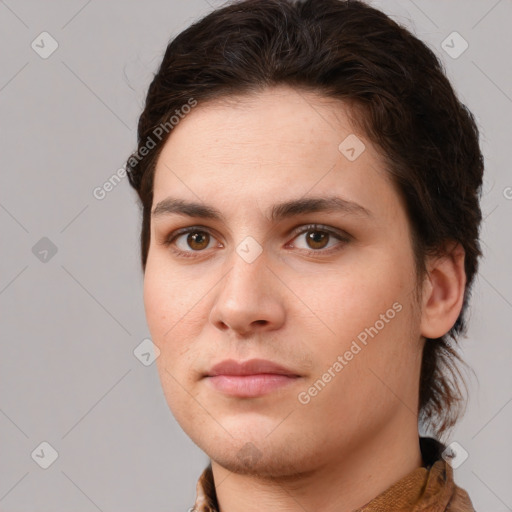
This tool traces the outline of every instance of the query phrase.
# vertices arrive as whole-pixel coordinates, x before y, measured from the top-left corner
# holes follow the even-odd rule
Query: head
[[[172,39],[150,86],[138,127],[138,149],[126,162],[130,183],[136,189],[142,206],[141,254],[146,314],[152,338],[162,353],[156,362],[167,401],[181,427],[205,452],[229,468],[240,469],[240,454],[250,446],[264,466],[274,459],[275,471],[300,466],[316,455],[325,461],[335,452],[370,439],[380,430],[419,421],[439,438],[456,424],[465,403],[456,344],[466,329],[466,312],[479,257],[480,195],[484,166],[473,115],[458,99],[437,57],[427,46],[380,11],[358,1],[320,0],[245,0],[214,11]],[[213,364],[228,358],[243,360],[254,358],[270,359],[292,370],[299,377],[274,392],[252,398],[229,397],[210,386],[208,374]]]

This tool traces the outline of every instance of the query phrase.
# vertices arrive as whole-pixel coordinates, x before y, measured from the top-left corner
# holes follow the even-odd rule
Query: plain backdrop
[[[139,255],[140,214],[135,195],[126,178],[99,200],[92,193],[121,169],[136,144],[136,125],[149,84],[170,39],[221,2],[162,0],[120,2],[92,0],[0,0],[0,101],[1,147],[0,218],[1,232],[0,283],[1,344],[0,361],[0,511],[5,512],[85,512],[186,511],[194,502],[196,481],[209,459],[184,434],[167,407],[155,366],[141,362],[149,332],[145,321]],[[484,256],[473,290],[469,332],[461,353],[478,378],[469,376],[470,396],[466,414],[451,436],[469,455],[455,471],[456,482],[468,491],[478,512],[512,511],[512,402],[512,290],[511,261],[512,175],[510,169],[512,94],[511,49],[512,2],[508,0],[449,1],[392,0],[372,2],[425,41],[441,58],[460,98],[477,117],[486,164],[483,204],[482,244]]]

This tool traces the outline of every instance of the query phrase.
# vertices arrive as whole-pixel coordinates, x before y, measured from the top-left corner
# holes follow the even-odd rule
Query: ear
[[[463,302],[466,282],[466,277],[464,264],[465,251],[459,243],[453,242],[445,246],[444,255],[430,258],[427,263],[428,276],[424,283],[421,322],[420,327],[422,335],[427,338],[439,338],[448,332],[454,325],[461,311]]]

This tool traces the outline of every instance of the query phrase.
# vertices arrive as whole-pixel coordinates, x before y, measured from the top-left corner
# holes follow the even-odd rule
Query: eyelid
[[[176,239],[181,236],[188,234],[192,232],[204,232],[216,239],[218,238],[212,233],[212,229],[205,226],[198,225],[194,225],[183,228],[180,228],[173,231],[167,236],[163,239],[161,243],[167,247],[173,246]],[[179,255],[183,255],[186,257],[191,257],[191,258],[199,256],[201,253],[206,252],[206,250],[202,251],[183,251],[177,248],[170,249],[175,253]],[[198,256],[193,256],[195,252]]]
[[[339,239],[347,242],[353,239],[349,234],[342,230],[332,227],[316,223],[311,223],[309,224],[302,225],[291,231],[289,236],[293,236],[294,239],[299,235],[311,230],[324,231],[334,236]],[[314,252],[322,252],[318,250]]]
[[[292,237],[292,241],[300,235],[312,230],[323,231],[336,238],[340,241],[342,245],[352,241],[353,237],[346,232],[342,230],[324,225],[315,223],[302,224],[290,232],[288,237]],[[199,225],[195,225],[175,230],[160,243],[170,247],[178,237],[196,231],[201,232],[205,232],[217,239],[217,237],[212,233],[212,229],[208,227]],[[299,249],[307,254],[329,254],[338,249],[339,243],[335,246],[327,250],[319,249],[315,250]],[[179,255],[187,255],[184,257],[197,257],[207,250],[199,251],[184,251],[174,248],[171,250]],[[285,245],[289,246],[290,241]],[[193,256],[195,254],[198,256]]]

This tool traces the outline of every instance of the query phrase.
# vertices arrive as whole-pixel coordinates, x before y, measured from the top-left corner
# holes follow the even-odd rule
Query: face
[[[349,458],[360,448],[407,425],[417,427],[416,411],[421,357],[420,313],[415,301],[416,282],[409,224],[404,205],[388,177],[381,157],[370,141],[351,124],[346,104],[308,92],[279,87],[220,103],[199,104],[175,126],[156,164],[151,239],[144,279],[144,303],[151,336],[160,351],[157,366],[167,403],[184,431],[214,461],[231,471],[271,475],[291,474]],[[268,361],[258,366],[212,368],[227,359],[242,363],[255,359]]]

